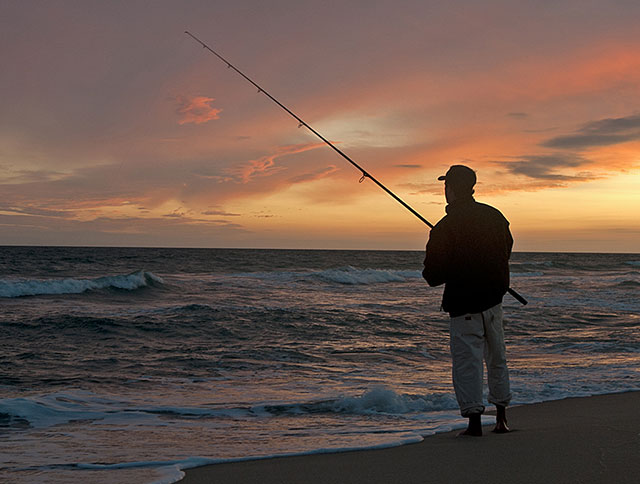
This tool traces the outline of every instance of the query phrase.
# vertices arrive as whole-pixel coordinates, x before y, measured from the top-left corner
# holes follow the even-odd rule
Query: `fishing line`
[[[431,223],[374,177],[342,151],[288,108],[235,66],[197,37],[188,31],[184,32],[201,45],[205,49],[217,57],[231,69],[240,75],[257,89],[259,93],[263,94],[294,118],[298,123],[298,127],[305,127],[361,172],[362,175],[359,181],[361,184],[367,177],[424,223],[431,228],[435,227]],[[522,304],[527,304],[527,301],[513,289],[509,288],[508,292]]]

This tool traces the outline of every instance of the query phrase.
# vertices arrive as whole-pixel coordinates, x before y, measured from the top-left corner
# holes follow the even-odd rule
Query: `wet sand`
[[[509,424],[513,431],[499,436],[490,432],[492,427],[484,427],[484,437],[456,437],[458,431],[430,436],[420,443],[387,449],[288,457],[212,465],[186,470],[186,476],[179,484],[241,484],[248,483],[271,484],[297,483],[314,484],[384,484],[463,483],[640,483],[640,392],[624,393],[562,400],[510,408],[508,412]]]

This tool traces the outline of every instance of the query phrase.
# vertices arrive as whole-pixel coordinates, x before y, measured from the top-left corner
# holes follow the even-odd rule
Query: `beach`
[[[491,427],[486,425],[483,437],[459,437],[456,431],[430,436],[420,443],[385,449],[287,457],[211,465],[187,470],[181,484],[233,483],[238,484],[259,482],[263,484],[288,483],[324,484],[339,483],[385,484],[392,483],[444,483],[455,482],[476,483],[499,482],[530,483],[636,483],[640,474],[640,392],[625,393],[566,399],[520,406],[508,410],[512,433],[500,435],[490,432]]]

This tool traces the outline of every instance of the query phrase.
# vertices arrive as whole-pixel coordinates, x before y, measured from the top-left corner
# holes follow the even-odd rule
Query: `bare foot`
[[[504,406],[496,405],[496,425],[492,432],[500,434],[509,433],[510,430],[507,424],[506,413],[506,409]]]
[[[501,434],[505,433],[509,433],[510,431],[509,427],[507,425],[506,421],[502,422],[498,421],[495,427],[491,432]]]
[[[472,436],[477,437],[482,436],[482,429],[481,418],[480,414],[476,414],[478,415],[473,415],[469,417],[469,421],[467,429],[464,431],[459,433],[458,436]]]

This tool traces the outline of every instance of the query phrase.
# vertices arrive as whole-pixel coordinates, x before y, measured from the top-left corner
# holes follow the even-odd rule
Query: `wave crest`
[[[142,406],[85,391],[58,392],[44,395],[33,395],[28,397],[0,399],[0,426],[12,428],[45,428],[80,420],[93,421],[108,421],[112,423],[128,421],[134,413],[137,419],[170,417],[175,419],[228,418],[235,419],[258,418],[270,418],[281,415],[342,414],[353,415],[395,415],[407,418],[424,413],[456,409],[457,405],[453,394],[445,393],[432,393],[424,395],[413,395],[398,393],[386,386],[375,386],[358,396],[345,396],[334,399],[306,402],[256,405],[251,407],[239,407],[197,406],[190,407],[174,406]]]
[[[152,273],[142,270],[125,275],[105,276],[92,279],[46,279],[0,280],[0,297],[11,298],[26,296],[47,295],[78,294],[90,291],[104,289],[134,290],[164,283],[163,279]]]
[[[421,272],[416,270],[373,269],[371,268],[360,269],[350,266],[329,269],[312,271],[284,271],[262,272],[250,272],[233,274],[232,277],[247,278],[252,278],[260,280],[290,283],[291,282],[313,282],[334,283],[348,285],[368,285],[384,283],[401,282],[405,282],[410,279],[422,278]]]
[[[359,396],[346,396],[333,400],[329,400],[307,403],[272,405],[252,408],[252,412],[259,415],[265,412],[272,415],[285,414],[291,414],[338,413],[356,415],[373,415],[377,414],[392,415],[399,415],[455,409],[457,405],[454,396],[450,394],[438,394],[416,395],[400,394],[385,386],[375,386]]]
[[[341,268],[330,269],[313,273],[313,277],[328,282],[350,285],[363,285],[393,282],[405,282],[407,279],[420,278],[422,274],[418,271],[406,270],[364,269],[359,269],[349,266]]]
[[[441,410],[456,409],[456,402],[451,394],[431,394],[422,396],[402,394],[397,393],[391,389],[383,386],[376,386],[362,395],[355,397],[344,397],[334,402],[333,407],[334,411],[357,414],[373,414],[377,413],[390,414],[403,414],[415,412],[429,412]]]

